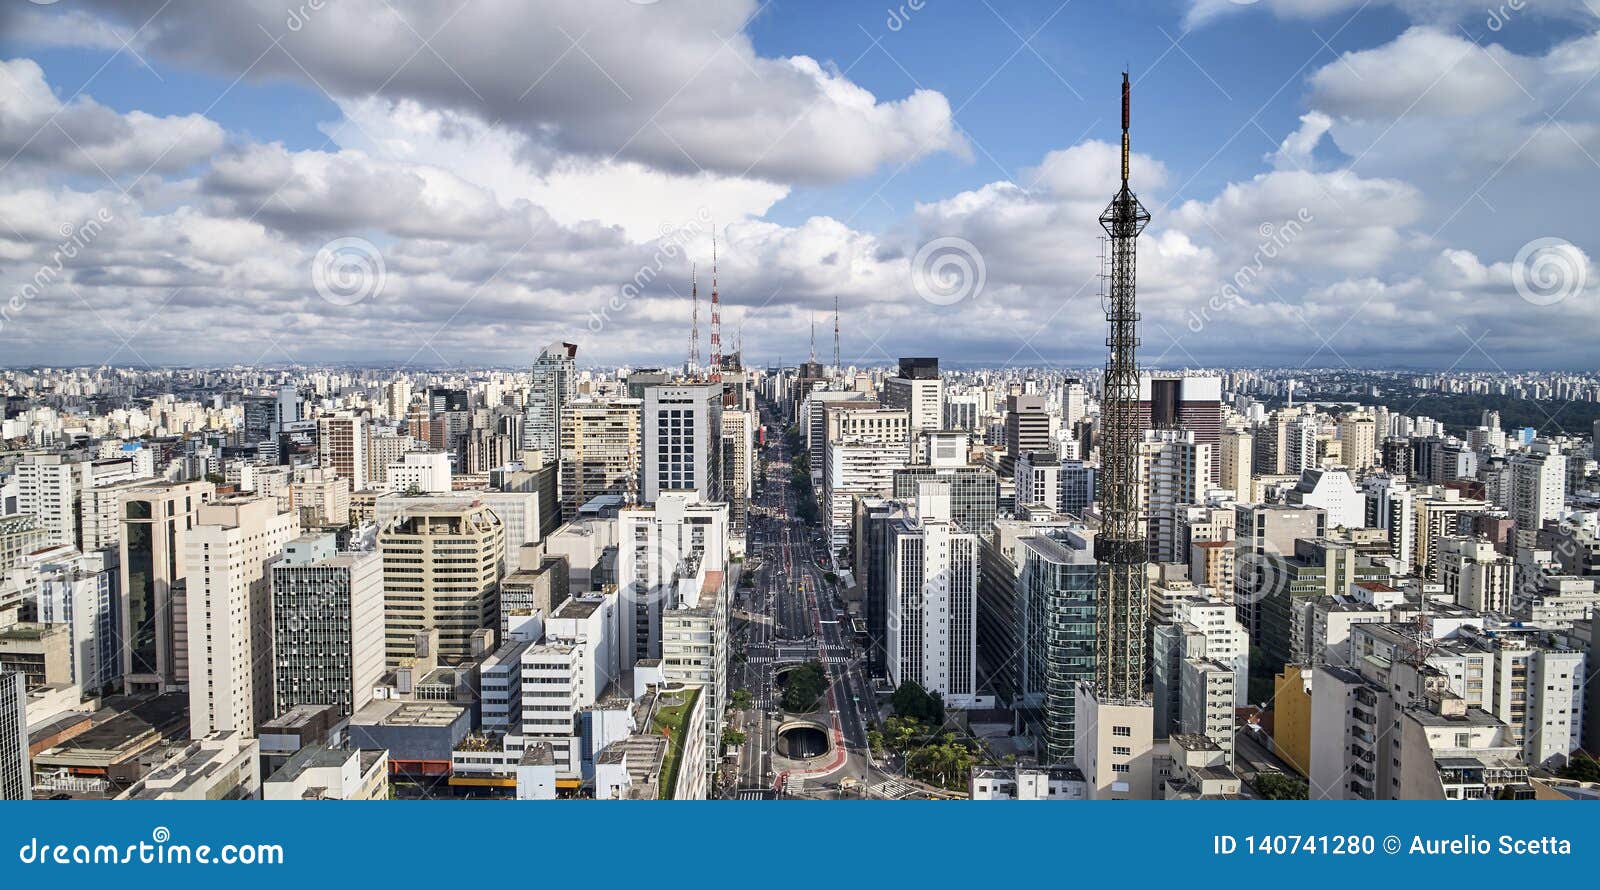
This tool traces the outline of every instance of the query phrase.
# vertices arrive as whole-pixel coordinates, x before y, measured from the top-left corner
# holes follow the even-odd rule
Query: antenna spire
[[[713,258],[713,275],[710,313],[710,382],[720,383],[722,378],[721,324],[719,294],[718,289],[716,235],[713,228],[712,236]]]
[[[688,365],[686,372],[687,376],[696,376],[700,365],[699,324],[699,307],[697,287],[697,266],[692,263],[691,280],[692,309],[691,324],[691,339],[689,352]]]
[[[1121,179],[1123,188],[1127,188],[1130,177],[1130,136],[1131,110],[1131,86],[1128,73],[1125,69],[1123,73],[1122,88],[1122,131],[1121,154]]]
[[[840,332],[839,299],[836,294],[834,301],[834,329],[833,362],[835,376],[842,376],[842,368],[840,346]]]

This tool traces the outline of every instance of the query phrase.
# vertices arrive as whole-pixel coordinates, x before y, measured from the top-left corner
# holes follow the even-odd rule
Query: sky
[[[901,355],[939,355],[948,365],[1084,367],[1104,362],[1098,216],[1119,186],[1120,73],[1133,78],[1132,185],[1153,218],[1139,242],[1138,289],[1145,365],[1594,370],[1600,363],[1600,228],[1600,0],[1143,0],[1139,2],[668,0],[233,0],[223,8],[200,0],[20,0],[0,6],[0,365],[379,363],[419,366],[525,366],[551,341],[577,342],[583,365],[680,365],[690,356],[691,289],[699,285],[701,355],[708,355],[714,253],[724,352],[741,347],[749,364],[785,362],[831,357],[835,300],[845,365],[881,365]]]

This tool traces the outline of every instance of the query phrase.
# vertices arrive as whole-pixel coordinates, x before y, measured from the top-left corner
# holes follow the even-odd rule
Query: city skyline
[[[724,352],[742,346],[751,365],[804,360],[813,322],[825,329],[817,356],[827,362],[834,299],[841,305],[845,365],[883,367],[900,355],[942,355],[950,367],[1093,367],[1100,353],[1095,217],[1116,167],[1115,122],[1098,101],[1112,68],[1130,69],[1145,108],[1133,172],[1156,213],[1141,263],[1142,361],[1150,367],[1282,367],[1555,370],[1593,369],[1597,288],[1584,196],[1600,184],[1600,110],[1592,101],[1600,57],[1594,5],[1575,0],[1487,9],[1465,2],[1165,2],[1130,11],[1061,4],[792,8],[783,3],[548,3],[535,18],[514,5],[251,3],[219,22],[200,3],[17,3],[0,13],[0,61],[10,86],[0,123],[1,364],[12,367],[333,364],[421,368],[523,365],[533,343],[576,341],[584,367],[675,366],[689,354],[691,264],[710,267],[712,232],[718,237]]]

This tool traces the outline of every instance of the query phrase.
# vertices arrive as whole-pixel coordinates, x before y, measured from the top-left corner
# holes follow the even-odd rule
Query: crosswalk
[[[900,800],[918,792],[918,789],[894,779],[888,779],[882,782],[869,786],[867,790],[870,796],[894,800]]]

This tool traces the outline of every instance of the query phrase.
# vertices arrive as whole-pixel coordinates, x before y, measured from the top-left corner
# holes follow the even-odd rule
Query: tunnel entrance
[[[780,728],[777,737],[777,751],[781,756],[794,760],[806,760],[822,756],[832,750],[827,731],[822,726],[806,723],[799,723]]]

